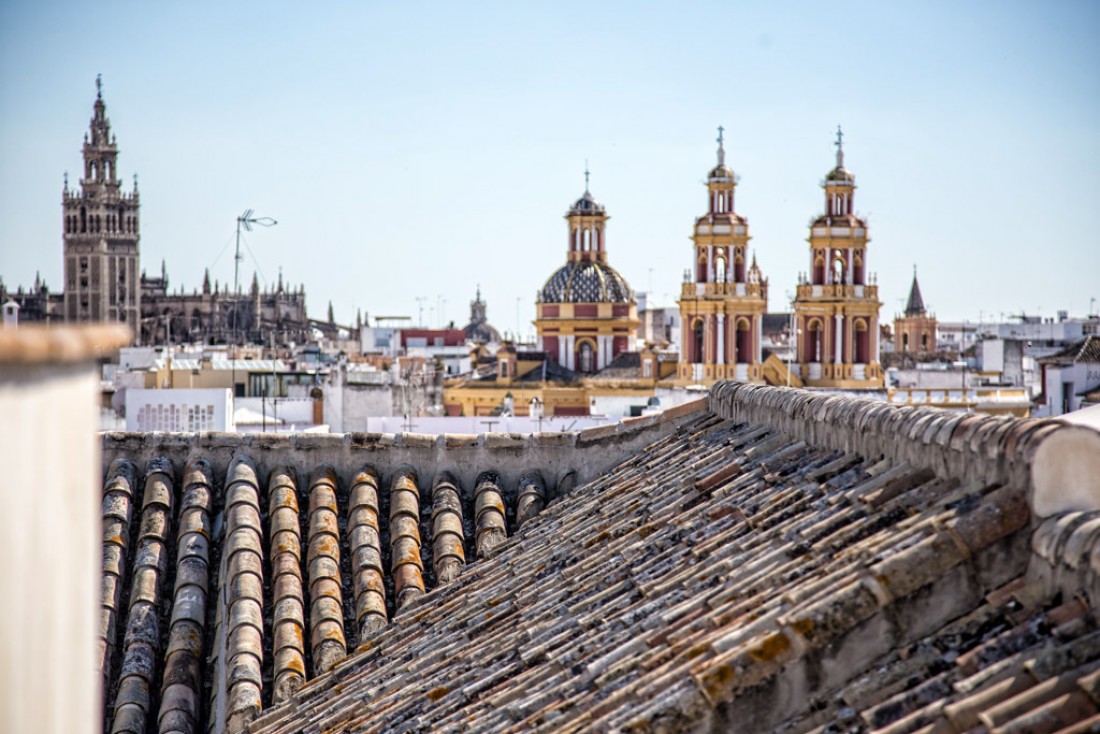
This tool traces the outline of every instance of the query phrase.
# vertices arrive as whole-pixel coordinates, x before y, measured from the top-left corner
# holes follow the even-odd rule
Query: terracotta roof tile
[[[719,384],[710,403],[730,417],[705,413],[589,483],[575,487],[575,469],[482,471],[469,486],[435,465],[381,473],[367,466],[313,467],[308,488],[297,488],[293,469],[279,466],[280,442],[248,459],[256,444],[229,441],[222,450],[239,452],[224,474],[187,468],[180,505],[137,527],[109,535],[105,558],[104,675],[114,681],[109,604],[130,583],[137,604],[153,604],[155,585],[139,570],[175,557],[164,573],[185,589],[210,589],[203,599],[191,591],[154,602],[173,607],[170,637],[190,624],[204,642],[202,656],[170,658],[159,678],[159,636],[148,636],[151,667],[135,652],[120,678],[145,675],[154,693],[146,700],[126,689],[107,691],[110,707],[144,726],[158,706],[162,723],[197,729],[206,718],[230,731],[557,731],[715,727],[751,720],[755,729],[783,731],[952,731],[990,720],[1017,730],[1093,716],[1100,650],[1091,598],[1100,529],[1093,514],[1062,516],[1033,527],[1025,490],[1003,452],[1014,437],[1023,447],[1040,432],[1016,421],[970,417],[775,388]],[[137,492],[170,498],[172,493],[116,463],[105,482],[104,517],[122,521]],[[317,456],[338,456],[352,447],[377,452],[378,442],[341,437],[292,444]],[[178,533],[180,550],[127,557],[129,545]],[[633,423],[602,438],[585,432],[564,449],[635,435]],[[418,450],[445,456],[452,439],[411,437]],[[538,442],[506,435],[501,451],[526,451]],[[1041,584],[1024,574],[1036,562],[1050,569]],[[116,612],[129,628],[143,617]],[[162,465],[159,476],[174,481],[175,467]]]

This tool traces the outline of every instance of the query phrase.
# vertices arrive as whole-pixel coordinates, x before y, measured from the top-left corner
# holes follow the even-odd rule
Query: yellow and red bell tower
[[[681,357],[678,367],[678,382],[709,385],[718,380],[729,379],[752,382],[763,382],[761,359],[762,318],[767,306],[767,280],[763,278],[754,257],[749,267],[748,242],[750,238],[746,219],[735,211],[735,194],[738,178],[725,162],[723,128],[719,127],[717,164],[707,176],[708,211],[696,219],[693,234],[693,267],[686,272],[679,302],[682,327]]]
[[[809,240],[810,275],[801,274],[794,306],[797,335],[798,373],[808,386],[854,389],[872,389],[884,387],[883,372],[878,360],[879,302],[875,277],[867,272],[867,245],[870,240],[866,222],[854,213],[855,176],[844,167],[843,134],[838,125],[836,143],[836,167],[828,173],[822,185],[825,191],[825,211],[811,223]]]

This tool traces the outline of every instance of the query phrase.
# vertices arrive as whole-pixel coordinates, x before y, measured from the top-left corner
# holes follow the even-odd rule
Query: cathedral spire
[[[717,153],[717,161],[719,166],[725,165],[724,135],[724,128],[720,125],[718,128],[718,136],[717,141],[719,145]]]
[[[837,130],[837,136],[835,144],[837,148],[836,161],[837,168],[843,168],[844,162],[844,157],[842,143],[843,145],[843,133],[840,125],[838,123]]]

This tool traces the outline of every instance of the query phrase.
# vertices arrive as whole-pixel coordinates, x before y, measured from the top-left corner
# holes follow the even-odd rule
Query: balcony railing
[[[694,298],[729,296],[760,298],[763,294],[759,283],[700,283],[688,282],[682,284],[682,297],[687,299]]]
[[[823,285],[801,284],[797,286],[797,299],[818,298],[871,298],[878,299],[878,285]]]

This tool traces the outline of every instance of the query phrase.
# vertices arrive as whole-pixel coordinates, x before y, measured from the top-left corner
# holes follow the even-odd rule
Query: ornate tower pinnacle
[[[719,166],[725,165],[724,135],[723,137],[724,129],[721,125],[718,128],[718,136],[717,141],[719,145],[717,153],[717,161]]]
[[[843,133],[840,125],[838,123],[837,130],[837,136],[835,144],[837,149],[836,158],[836,164],[838,168],[843,168],[844,163],[843,150],[842,143],[843,145]]]
[[[111,130],[102,93],[102,75],[97,75],[93,114],[83,142],[83,174],[79,179],[79,190],[70,191],[66,175],[63,197],[63,230],[65,319],[70,322],[110,322],[128,324],[141,343],[139,242],[140,238],[139,205],[136,190],[132,193],[122,192],[117,168],[118,148]]]

